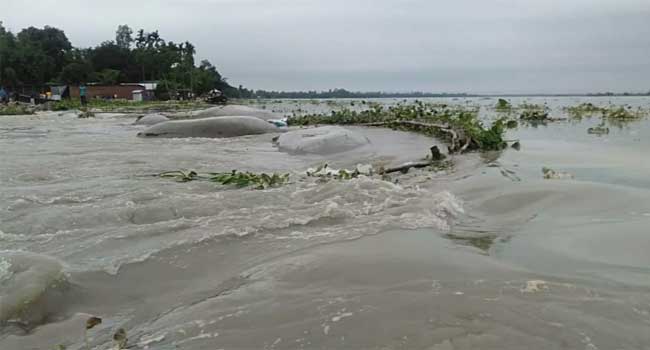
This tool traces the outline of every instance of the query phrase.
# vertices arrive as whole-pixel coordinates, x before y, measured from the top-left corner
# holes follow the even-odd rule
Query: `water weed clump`
[[[620,106],[618,107],[606,108],[602,111],[604,120],[605,119],[618,121],[635,120],[640,119],[646,115],[646,112],[640,109],[633,110],[631,106],[625,107]]]
[[[576,106],[565,107],[564,110],[570,117],[578,119],[585,117],[592,116],[597,114],[601,114],[603,112],[603,108],[596,106],[591,103],[583,103]]]
[[[309,177],[313,177],[318,178],[325,181],[330,179],[341,180],[348,180],[359,177],[361,175],[372,175],[372,167],[368,166],[357,166],[354,170],[340,169],[334,169],[330,168],[328,164],[324,164],[316,168],[312,169],[311,168],[306,171],[306,175]]]
[[[545,105],[533,104],[524,102],[518,106],[517,110],[519,111],[519,119],[522,121],[534,124],[539,123],[544,123],[551,120],[549,117],[549,108]]]
[[[509,112],[511,111],[513,107],[512,107],[511,103],[504,99],[500,98],[501,99],[498,99],[495,109],[500,112]]]
[[[591,103],[583,103],[577,106],[565,107],[564,110],[569,116],[576,119],[581,119],[585,117],[600,116],[603,120],[618,121],[628,121],[637,120],[647,116],[648,111],[639,108],[635,109],[631,106],[621,106],[611,105],[604,107],[600,107],[596,106]]]
[[[328,124],[385,127],[398,130],[409,131],[438,137],[447,143],[450,153],[460,153],[470,151],[477,151],[500,150],[507,146],[503,138],[508,122],[508,118],[500,118],[488,127],[478,118],[478,108],[462,106],[451,106],[444,104],[433,104],[416,101],[412,103],[400,103],[394,106],[385,107],[380,105],[371,105],[370,108],[358,111],[345,108],[338,111],[333,111],[329,114],[313,114],[289,117],[288,122],[289,126],[302,126]]]
[[[179,182],[188,182],[198,180],[210,181],[225,186],[234,186],[238,188],[253,187],[256,189],[265,189],[280,186],[289,182],[290,174],[280,174],[274,173],[270,174],[264,173],[241,172],[236,170],[221,173],[217,172],[203,174],[199,174],[194,171],[187,171],[179,170],[160,173],[158,176],[165,178],[172,178]]]

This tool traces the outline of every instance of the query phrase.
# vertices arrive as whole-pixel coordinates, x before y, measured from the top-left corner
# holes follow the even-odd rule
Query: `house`
[[[145,86],[140,84],[101,85],[87,84],[86,87],[86,95],[88,99],[96,98],[107,99],[119,99],[134,100],[134,96],[134,92],[138,91],[135,95],[138,95],[140,99],[150,99],[148,94],[141,93],[146,90]],[[69,96],[74,99],[78,99],[80,97],[79,92],[79,86],[69,86]]]

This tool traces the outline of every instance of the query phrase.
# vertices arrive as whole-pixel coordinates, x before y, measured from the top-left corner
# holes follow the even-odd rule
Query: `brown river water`
[[[326,163],[334,167],[353,168],[356,164],[395,165],[425,157],[430,146],[443,144],[425,136],[383,129],[353,128],[369,138],[371,145],[333,156],[285,154],[272,145],[273,134],[223,139],[146,139],[135,136],[144,127],[132,125],[134,116],[102,113],[92,120],[65,113],[45,113],[32,116],[0,117],[0,349],[86,349],[112,349],[113,333],[123,327],[133,349],[650,349],[650,121],[644,119],[610,127],[609,135],[589,135],[586,130],[599,120],[562,121],[536,126],[524,125],[508,132],[507,138],[521,140],[521,150],[455,156],[453,169],[437,172],[415,170],[387,181],[368,177],[324,183],[304,175],[306,169]],[[290,184],[266,190],[224,188],[202,181],[180,183],[150,175],[181,168],[206,172],[237,170],[292,173]],[[563,117],[562,107],[588,102],[603,106],[611,103],[650,108],[650,98],[566,98],[512,98],[511,102],[547,103],[552,116]],[[259,106],[285,114],[297,109],[320,112],[332,106],[322,102],[270,101]],[[497,99],[477,99],[431,99],[435,102],[478,106],[487,120]],[[574,179],[544,180],[542,166],[572,174]],[[91,314],[104,321],[84,334],[84,323]],[[376,100],[391,105],[395,100]]]

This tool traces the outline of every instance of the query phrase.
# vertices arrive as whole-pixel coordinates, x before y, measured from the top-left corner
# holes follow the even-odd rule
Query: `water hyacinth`
[[[241,172],[236,170],[229,172],[215,172],[203,174],[199,174],[194,171],[187,171],[179,170],[160,173],[158,176],[165,178],[172,178],[179,182],[186,182],[200,180],[210,181],[216,183],[227,186],[230,185],[240,188],[249,187],[253,187],[256,189],[264,189],[281,186],[289,181],[290,174],[280,174],[274,173],[270,174],[264,173]]]

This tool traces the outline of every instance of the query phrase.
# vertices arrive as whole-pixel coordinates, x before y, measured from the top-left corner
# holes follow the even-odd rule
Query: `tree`
[[[158,31],[146,32],[141,29],[135,34],[128,25],[121,25],[117,28],[114,41],[106,41],[93,48],[74,49],[63,31],[53,27],[46,26],[42,28],[28,27],[15,35],[4,27],[0,21],[0,84],[13,87],[21,87],[25,90],[41,90],[43,85],[50,82],[57,83],[99,82],[105,84],[151,80],[158,80],[162,82],[158,86],[162,95],[175,95],[178,90],[190,89],[194,93],[203,94],[213,89],[218,89],[228,96],[232,97],[253,95],[253,92],[241,87],[237,88],[230,86],[226,80],[209,61],[203,60],[197,68],[195,61],[196,50],[193,44],[187,41],[180,43],[163,40]]]
[[[107,41],[89,51],[88,58],[95,71],[100,72],[107,70],[113,70],[118,72],[115,83],[131,80],[139,80],[138,69],[132,51],[127,48],[123,48],[112,41]],[[114,73],[110,78],[115,78]]]
[[[61,73],[60,80],[65,83],[70,84],[78,84],[88,82],[93,72],[92,68],[89,63],[79,62],[74,62],[69,64],[64,67]]]
[[[133,31],[128,25],[119,25],[116,32],[116,37],[115,41],[118,47],[124,49],[129,49],[133,41],[134,41],[132,37]]]
[[[17,38],[22,47],[25,58],[32,57],[38,58],[37,62],[27,59],[22,62],[31,65],[39,65],[30,69],[37,72],[31,76],[29,81],[35,84],[41,84],[46,82],[55,77],[60,69],[67,64],[66,55],[72,48],[71,44],[63,31],[54,27],[46,26],[42,29],[31,27],[27,28],[18,33]]]
[[[121,71],[117,70],[109,69],[105,69],[100,72],[96,73],[96,77],[99,83],[105,85],[113,85],[117,84],[120,80]]]

